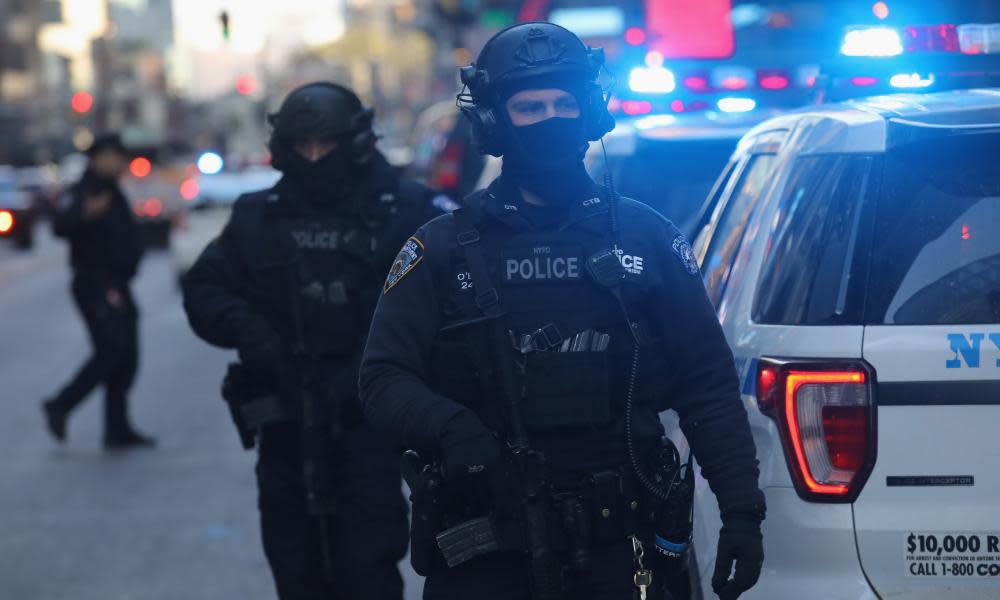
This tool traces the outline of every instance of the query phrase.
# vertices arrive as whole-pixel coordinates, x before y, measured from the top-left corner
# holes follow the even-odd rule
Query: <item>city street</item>
[[[159,438],[157,449],[112,454],[101,450],[101,396],[99,391],[70,419],[68,443],[60,447],[44,428],[39,402],[57,390],[90,352],[84,328],[69,296],[65,245],[51,237],[46,223],[39,225],[38,245],[29,253],[16,252],[10,244],[0,244],[0,399],[3,409],[0,431],[4,446],[0,463],[0,598],[23,600],[85,600],[266,599],[276,597],[260,544],[253,470],[254,454],[241,450],[217,389],[229,355],[200,342],[187,326],[168,253],[148,253],[134,287],[141,314],[141,366],[131,405],[135,424]],[[419,586],[412,572],[407,571],[407,599],[420,597]]]

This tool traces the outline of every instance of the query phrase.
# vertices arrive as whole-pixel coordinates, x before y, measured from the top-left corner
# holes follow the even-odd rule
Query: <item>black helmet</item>
[[[558,25],[542,22],[529,22],[512,26],[497,33],[485,44],[474,64],[460,69],[462,83],[468,89],[457,96],[459,107],[472,124],[475,137],[482,154],[503,155],[502,136],[498,130],[500,123],[496,111],[501,109],[503,101],[516,91],[537,87],[567,87],[579,96],[586,125],[587,140],[595,141],[614,128],[614,120],[607,109],[607,99],[597,80],[604,63],[604,49],[587,47],[574,33]]]
[[[346,153],[357,163],[362,164],[370,159],[376,138],[372,128],[373,110],[365,108],[358,97],[346,87],[327,82],[314,82],[295,89],[286,98],[277,112],[269,114],[267,118],[272,130],[269,146],[272,156],[272,163],[275,168],[281,170],[293,142],[306,139],[335,140],[343,143]]]

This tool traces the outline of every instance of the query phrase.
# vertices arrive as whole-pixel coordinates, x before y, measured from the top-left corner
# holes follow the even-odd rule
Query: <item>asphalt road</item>
[[[44,428],[40,403],[67,381],[90,351],[85,329],[70,299],[65,245],[51,238],[42,224],[35,249],[25,254],[0,240],[0,548],[0,600],[135,600],[267,599],[276,597],[260,544],[253,470],[255,455],[241,450],[218,392],[220,379],[230,355],[198,341],[186,324],[169,254],[155,251],[146,257],[134,287],[141,314],[141,366],[130,404],[134,423],[160,440],[157,449],[108,454],[101,447],[102,396],[99,390],[72,416],[67,444],[58,446]],[[420,598],[420,580],[406,568],[407,600]]]

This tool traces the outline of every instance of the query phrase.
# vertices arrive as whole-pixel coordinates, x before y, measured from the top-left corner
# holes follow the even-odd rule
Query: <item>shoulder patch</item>
[[[673,252],[677,256],[685,270],[691,275],[697,275],[699,272],[699,267],[692,248],[683,235],[679,234],[674,239],[671,244]]]
[[[384,285],[383,293],[386,293],[394,286],[422,260],[424,251],[424,246],[422,242],[415,237],[410,237],[403,246],[392,265]]]

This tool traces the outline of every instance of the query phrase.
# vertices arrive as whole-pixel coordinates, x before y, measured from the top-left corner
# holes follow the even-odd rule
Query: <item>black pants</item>
[[[400,454],[364,425],[345,432],[334,458],[337,493],[337,510],[332,516],[323,518],[308,515],[303,477],[298,423],[266,426],[261,433],[257,472],[262,535],[266,554],[281,600],[333,599],[402,600],[402,579],[397,566],[405,554],[408,540],[406,505],[402,496],[399,466]],[[328,549],[323,549],[324,527],[329,541]],[[325,551],[329,557],[330,573],[324,567]]]
[[[105,387],[105,434],[115,434],[129,429],[126,397],[135,377],[138,361],[137,309],[127,284],[109,282],[105,277],[77,274],[72,282],[72,291],[75,302],[86,323],[93,347],[93,353],[73,378],[59,393],[54,400],[54,405],[68,413],[81,403],[100,383]]]
[[[529,600],[529,567],[526,559],[521,553],[500,553],[484,556],[454,568],[441,567],[426,579],[423,600],[462,600],[473,598],[480,600]],[[630,600],[638,597],[633,578],[637,568],[631,542],[625,541],[618,545],[592,550],[591,566],[586,573],[574,574],[567,578],[568,588],[563,597],[574,600]],[[647,589],[647,600],[686,600],[690,593],[677,593],[678,577],[687,577],[675,569],[668,573],[652,554],[653,550],[648,549],[645,556],[644,566],[654,571],[653,585]],[[671,595],[668,589],[675,590],[675,595]],[[681,589],[687,588],[686,583],[681,584]]]

